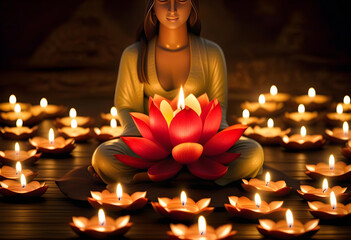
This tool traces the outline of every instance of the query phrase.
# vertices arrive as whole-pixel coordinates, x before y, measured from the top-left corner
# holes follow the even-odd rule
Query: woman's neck
[[[163,48],[171,50],[176,50],[182,48],[187,45],[188,45],[188,37],[187,26],[188,25],[184,24],[180,27],[176,29],[171,29],[167,28],[161,24],[160,23],[159,30],[159,36],[158,34],[157,44]]]

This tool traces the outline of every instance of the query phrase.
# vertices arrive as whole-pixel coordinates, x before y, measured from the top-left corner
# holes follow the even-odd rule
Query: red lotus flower
[[[172,177],[179,172],[183,165],[186,165],[189,171],[194,175],[202,179],[211,180],[222,177],[227,171],[228,167],[225,165],[230,163],[240,156],[240,153],[233,153],[227,152],[237,141],[246,129],[247,126],[239,124],[231,126],[217,133],[220,126],[222,115],[220,104],[216,98],[210,102],[206,93],[204,94],[197,98],[191,94],[184,101],[183,108],[176,106],[177,99],[169,100],[157,95],[149,100],[149,116],[138,112],[130,113],[142,137],[120,137],[140,158],[115,153],[115,157],[124,164],[137,168],[144,169],[148,169],[148,174],[151,180],[156,181],[162,181]]]

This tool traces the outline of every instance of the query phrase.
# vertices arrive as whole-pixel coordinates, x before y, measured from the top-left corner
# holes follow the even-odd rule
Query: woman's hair
[[[154,36],[158,34],[159,26],[159,22],[156,16],[153,8],[155,0],[146,0],[146,9],[144,21],[139,28],[137,35],[137,41],[140,41],[140,51],[138,57],[138,67],[137,65],[139,81],[142,83],[149,83],[146,72],[147,66],[147,59],[148,43]],[[201,24],[199,14],[199,5],[198,0],[190,0],[192,9],[189,17],[187,23],[188,31],[196,35],[200,35],[201,29]]]

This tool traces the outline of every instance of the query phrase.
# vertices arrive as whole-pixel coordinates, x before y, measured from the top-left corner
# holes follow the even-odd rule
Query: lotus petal
[[[125,164],[125,165],[140,169],[147,169],[151,167],[154,163],[144,159],[131,156],[122,154],[114,154],[114,157],[119,161]]]
[[[167,149],[171,149],[172,147],[169,135],[168,125],[166,120],[159,109],[152,103],[151,103],[149,115],[150,119],[150,128],[156,140]]]
[[[135,123],[135,124],[139,131],[141,135],[145,138],[155,141],[155,138],[154,138],[150,128],[149,118],[150,117],[146,115],[141,113],[135,112],[131,112],[133,113],[130,113]]]
[[[152,166],[148,171],[148,175],[152,181],[162,181],[168,179],[172,177],[178,173],[182,167],[182,164],[181,164],[177,162],[172,159],[166,159]]]
[[[214,106],[215,104],[215,100],[212,100],[209,104],[205,106],[202,110],[200,117],[203,123],[204,123],[207,116],[210,111]]]
[[[307,222],[306,222],[304,226],[306,231],[311,231],[317,227],[319,223],[319,219],[314,219],[309,221]]]
[[[226,224],[221,226],[216,229],[216,233],[217,239],[220,239],[227,236],[228,235],[229,235],[232,229],[232,225],[230,224]]]
[[[221,106],[218,104],[212,108],[207,115],[204,121],[203,122],[203,131],[199,142],[202,144],[206,143],[205,142],[216,134],[220,126],[222,118],[222,115]]]
[[[200,104],[202,111],[209,103],[209,99],[207,94],[205,93],[203,94],[197,98],[197,99]]]
[[[160,110],[162,114],[166,120],[169,127],[171,120],[172,122],[173,116],[173,110],[171,106],[167,101],[163,100],[162,101],[160,105]]]
[[[187,96],[184,101],[185,105],[186,106],[187,106],[195,111],[198,115],[199,117],[201,114],[201,107],[200,103],[199,103],[197,98],[192,94],[191,94]]]
[[[190,172],[194,175],[200,178],[208,180],[212,180],[217,179],[223,176],[227,171],[228,167],[214,161],[204,158],[203,158],[198,161],[191,164],[187,165]]]
[[[209,203],[210,205],[211,199],[212,198],[205,198],[203,199],[202,199],[197,202],[196,203],[196,204],[199,208],[200,210],[205,208],[208,207]]]
[[[222,164],[226,164],[226,165],[232,162],[241,156],[241,153],[239,153],[225,152],[217,156],[211,157],[207,157],[207,158]]]
[[[186,231],[187,233],[188,227],[182,224],[170,224],[171,231],[177,236],[181,236],[185,235]]]
[[[160,95],[156,94],[155,94],[153,98],[151,96],[149,99],[149,108],[150,110],[150,105],[152,102],[157,106],[155,107],[160,108],[161,102],[164,100],[168,102],[169,104],[170,102],[171,101],[167,99]]]
[[[259,222],[262,227],[267,230],[272,230],[275,224],[275,222],[269,219],[259,219]]]
[[[182,164],[187,164],[192,163],[198,160],[201,156],[203,151],[203,147],[201,144],[195,143],[191,143],[187,142],[189,143],[182,143],[176,146],[172,149],[172,155],[174,159],[178,162]]]

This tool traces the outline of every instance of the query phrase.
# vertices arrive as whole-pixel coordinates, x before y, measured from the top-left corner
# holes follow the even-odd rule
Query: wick
[[[335,210],[336,208],[336,206],[332,206],[332,209]]]
[[[266,182],[266,186],[270,185],[269,184],[269,182]]]
[[[205,232],[203,230],[200,234],[201,236],[205,235]]]
[[[118,197],[118,201],[122,200],[121,199],[121,197]]]
[[[291,227],[294,225],[290,224],[288,226],[289,228],[293,228]]]
[[[182,202],[182,206],[185,206],[185,202]]]
[[[258,204],[255,205],[257,206],[255,207],[260,208],[260,205]]]

